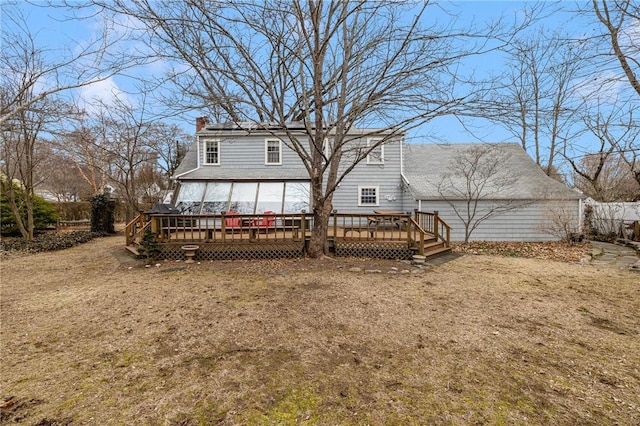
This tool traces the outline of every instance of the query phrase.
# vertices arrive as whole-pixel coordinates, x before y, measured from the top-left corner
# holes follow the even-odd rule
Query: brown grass
[[[61,252],[1,258],[1,422],[31,424],[317,424],[321,425],[492,424],[609,424],[632,425],[640,423],[640,277],[630,272],[547,260],[468,255],[419,273],[401,274],[402,269],[414,269],[404,263],[358,259],[214,262],[191,265],[170,261],[149,268],[125,255],[122,236],[101,239]],[[357,265],[363,272],[349,271]],[[383,273],[365,273],[376,268]]]

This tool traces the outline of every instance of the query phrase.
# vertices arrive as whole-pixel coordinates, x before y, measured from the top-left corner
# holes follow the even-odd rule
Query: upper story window
[[[282,165],[282,156],[281,141],[276,139],[269,139],[265,141],[265,165]]]
[[[367,156],[367,164],[384,164],[384,145],[380,144],[380,145],[374,148]],[[378,138],[379,139],[369,138],[367,141],[367,146],[370,147],[382,142],[382,139]]]
[[[204,144],[204,164],[220,165],[220,142],[217,140],[207,140]]]

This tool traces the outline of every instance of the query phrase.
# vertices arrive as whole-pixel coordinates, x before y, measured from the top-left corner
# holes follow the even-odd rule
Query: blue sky
[[[68,13],[63,9],[35,7],[21,1],[20,6],[24,9],[29,18],[30,29],[36,36],[37,41],[43,45],[55,50],[63,48],[76,49],[79,45],[100,35],[96,32],[99,22],[89,20],[83,21],[69,20],[64,16]],[[478,121],[469,123],[474,130],[471,133],[461,125],[455,117],[441,117],[410,132],[407,138],[413,142],[475,142],[480,140],[494,142],[514,141],[508,133],[496,126]],[[461,23],[473,21],[477,23],[494,20],[501,16],[508,20],[521,15],[523,8],[531,3],[516,1],[465,1],[456,3],[444,2],[445,6],[459,11]],[[100,97],[108,102],[114,93],[122,93],[132,89],[132,80],[118,76],[82,89],[77,93],[84,98]],[[562,27],[569,32],[574,31],[578,34],[584,30],[577,21],[570,20],[567,14],[557,13],[545,18],[543,24],[547,27]],[[499,57],[482,57],[468,64],[481,70],[499,70],[503,65]],[[183,120],[183,127],[190,133],[193,129],[194,115]],[[138,70],[141,73],[155,72],[152,65],[147,68]]]

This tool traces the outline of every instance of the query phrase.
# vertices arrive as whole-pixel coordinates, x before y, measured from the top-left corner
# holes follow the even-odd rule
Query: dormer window
[[[220,165],[220,144],[219,140],[208,140],[204,142],[204,164],[213,165]]]
[[[282,151],[281,147],[282,141],[275,139],[267,139],[265,142],[265,165],[282,165]]]
[[[367,156],[367,164],[384,164],[384,145],[381,143],[382,139],[376,139],[370,138],[367,142],[367,146],[370,147],[377,145],[375,144],[380,144],[374,148]]]

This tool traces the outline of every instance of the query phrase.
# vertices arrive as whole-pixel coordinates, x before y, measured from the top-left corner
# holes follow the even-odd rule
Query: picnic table
[[[375,216],[368,216],[369,223],[378,226],[385,226],[386,224],[390,224],[398,227],[399,229],[404,224],[405,226],[407,221],[405,213],[401,211],[385,210],[374,210]]]

